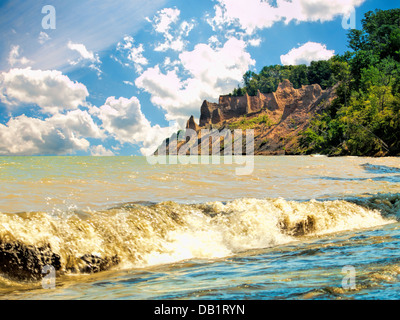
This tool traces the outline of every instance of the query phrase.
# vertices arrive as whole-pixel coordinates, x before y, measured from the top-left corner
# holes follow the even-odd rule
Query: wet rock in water
[[[107,270],[116,265],[120,262],[120,260],[118,256],[108,257],[102,258],[92,254],[86,254],[80,258],[86,265],[85,265],[79,269],[83,273],[94,273]]]
[[[61,257],[52,251],[49,244],[39,247],[24,244],[18,241],[8,242],[0,242],[0,273],[11,280],[20,281],[39,281],[47,274],[44,269],[45,266],[52,266],[57,273],[62,273]],[[78,272],[87,273],[94,273],[107,270],[121,262],[118,256],[108,257],[103,258],[90,254],[86,254],[78,259],[82,263]],[[69,270],[66,271],[74,271],[73,269]]]
[[[306,235],[315,231],[316,225],[316,221],[314,217],[309,216],[304,220],[300,221],[293,224],[291,223],[287,220],[280,221],[279,225],[283,232],[289,235],[294,236],[302,236]]]
[[[306,235],[314,231],[315,231],[315,227],[316,223],[315,218],[308,216],[307,215],[307,219],[299,222],[296,225],[292,230],[292,234],[295,236],[301,236]]]
[[[50,245],[48,244],[41,247],[37,247],[30,245],[26,245],[20,242],[17,241],[13,242],[0,242],[0,272],[12,280],[23,281],[36,281],[41,279],[45,274],[41,273],[46,265],[52,265],[56,271],[61,269],[61,260],[59,255],[52,252]]]

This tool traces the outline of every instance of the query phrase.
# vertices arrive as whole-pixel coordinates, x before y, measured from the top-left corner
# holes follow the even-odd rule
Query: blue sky
[[[248,70],[259,72],[263,66],[275,64],[307,64],[314,60],[328,59],[335,54],[341,54],[347,50],[347,25],[360,28],[365,11],[398,7],[398,1],[356,0],[170,0],[122,0],[70,1],[52,0],[42,1],[2,0],[0,4],[0,27],[2,36],[0,46],[0,155],[141,155],[153,151],[163,139],[184,126],[190,114],[198,118],[202,100],[216,101],[219,95],[229,93],[241,82],[243,74]],[[55,13],[46,9],[49,4]]]

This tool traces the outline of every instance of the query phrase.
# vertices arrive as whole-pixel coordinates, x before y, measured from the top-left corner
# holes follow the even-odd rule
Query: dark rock
[[[119,264],[120,260],[118,256],[116,255],[110,258],[107,257],[103,258],[97,256],[92,254],[86,254],[80,258],[86,265],[85,265],[79,270],[83,273],[94,273],[107,270],[116,265]]]
[[[62,270],[61,256],[52,251],[49,244],[39,247],[24,244],[18,241],[11,242],[0,242],[0,273],[11,280],[20,281],[39,281],[47,274],[43,272],[45,266],[50,264],[59,274]],[[79,269],[71,268],[66,267],[66,271],[72,272],[93,273],[107,270],[118,264],[120,260],[117,256],[101,258],[91,254],[86,254],[78,259],[81,263]]]
[[[50,265],[54,267],[56,271],[61,269],[61,261],[60,256],[52,252],[51,248],[49,244],[39,247],[28,245],[27,245],[17,241],[13,242],[0,242],[0,272],[12,280],[23,281],[36,281],[41,279],[46,274],[42,274],[43,266]]]
[[[280,221],[279,225],[282,231],[286,234],[293,236],[304,236],[315,231],[316,226],[316,222],[315,217],[309,216],[307,216],[307,218],[294,224],[292,224],[287,220]]]

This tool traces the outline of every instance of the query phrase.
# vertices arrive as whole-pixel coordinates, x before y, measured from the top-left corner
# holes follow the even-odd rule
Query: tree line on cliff
[[[249,71],[243,76],[244,86],[236,88],[232,94],[236,96],[246,94],[255,95],[259,89],[261,93],[268,93],[276,91],[278,84],[288,78],[297,89],[303,85],[318,83],[323,89],[336,85],[337,98],[321,113],[316,115],[312,120],[309,127],[301,133],[299,150],[300,154],[321,153],[331,155],[400,155],[400,8],[389,10],[378,10],[367,12],[362,21],[362,29],[351,29],[348,34],[348,46],[350,50],[342,55],[337,55],[326,61],[314,61],[310,65],[286,66],[277,65],[264,67],[259,74]]]

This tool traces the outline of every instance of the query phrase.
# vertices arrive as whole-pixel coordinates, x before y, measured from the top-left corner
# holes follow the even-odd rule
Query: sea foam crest
[[[129,203],[105,211],[87,212],[76,211],[60,216],[41,213],[0,214],[0,246],[16,243],[29,248],[48,248],[59,258],[60,264],[59,272],[84,272],[103,269],[107,267],[123,268],[142,267],[196,258],[205,259],[226,257],[245,250],[270,247],[300,240],[304,237],[348,230],[368,228],[395,222],[395,215],[400,212],[400,195],[383,195],[367,198],[359,198],[350,200],[310,201],[300,202],[281,199],[258,199],[244,198],[225,203],[215,202],[200,204],[180,204],[173,202],[164,202],[156,204]],[[97,261],[98,265],[97,269],[92,264]],[[7,269],[0,272],[7,273]]]

